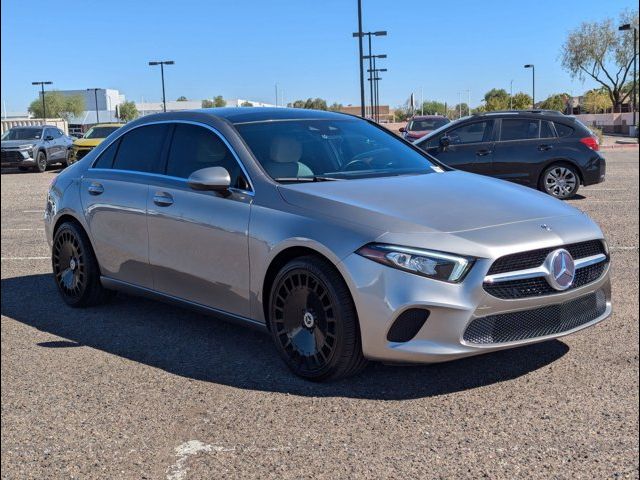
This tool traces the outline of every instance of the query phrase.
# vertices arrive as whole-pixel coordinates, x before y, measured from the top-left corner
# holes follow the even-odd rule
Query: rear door
[[[47,159],[50,163],[53,162],[60,161],[62,157],[61,149],[61,143],[60,139],[61,135],[58,134],[57,129],[53,128],[45,128],[43,135],[44,144],[46,151]]]
[[[495,145],[494,158],[492,176],[524,185],[536,187],[541,172],[548,160],[556,154],[557,140],[551,121],[535,118],[517,118],[504,118],[500,120],[498,140]]]
[[[168,295],[244,317],[250,317],[248,235],[249,218],[253,194],[246,175],[236,157],[222,137],[210,127],[187,123],[175,123],[165,169],[154,178],[148,191],[149,258],[153,273],[154,289]],[[195,170],[214,166],[224,167],[230,173],[232,189],[226,194],[191,189],[186,180]]]
[[[147,218],[147,195],[149,188],[149,180],[153,172],[158,170],[167,140],[168,124],[153,124],[136,128],[128,132],[110,145],[98,158],[92,168],[88,169],[81,182],[81,197],[84,211],[95,252],[104,276],[146,288],[152,288],[153,283],[149,265],[149,252]]]
[[[485,118],[466,122],[464,124],[446,131],[419,146],[434,156],[443,163],[453,168],[480,174],[488,174],[491,169],[493,150],[494,120],[490,118]],[[441,148],[440,139],[444,136],[448,136],[450,143],[447,148]]]

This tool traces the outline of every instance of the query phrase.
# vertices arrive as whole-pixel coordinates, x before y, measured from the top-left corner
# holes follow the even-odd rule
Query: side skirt
[[[101,275],[100,280],[103,286],[108,289],[167,303],[219,318],[223,320],[252,328],[267,333],[267,325],[256,320],[241,316],[193,302],[177,297],[166,294],[150,289],[107,277]]]

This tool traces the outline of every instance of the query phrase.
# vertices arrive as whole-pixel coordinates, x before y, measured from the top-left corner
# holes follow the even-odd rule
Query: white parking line
[[[44,228],[5,228],[1,230],[4,231],[44,231]]]
[[[639,247],[637,246],[611,246],[610,249],[612,251],[624,251],[639,250]]]
[[[38,260],[48,260],[51,258],[48,256],[34,256],[32,257],[1,257],[0,260],[3,261],[19,261]]]
[[[22,213],[44,213],[44,209],[40,209],[38,210],[23,210]]]

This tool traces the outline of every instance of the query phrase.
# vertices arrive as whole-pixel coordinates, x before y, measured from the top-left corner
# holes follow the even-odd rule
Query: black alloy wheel
[[[44,173],[46,170],[48,165],[47,160],[46,154],[44,152],[40,151],[37,155],[36,160],[36,170],[41,173]]]
[[[357,317],[354,306],[346,284],[332,265],[322,259],[310,256],[293,260],[283,267],[276,277],[272,288],[270,307],[270,326],[272,337],[281,356],[293,372],[306,379],[317,381],[339,378],[352,375],[360,371],[367,364],[362,354]]]

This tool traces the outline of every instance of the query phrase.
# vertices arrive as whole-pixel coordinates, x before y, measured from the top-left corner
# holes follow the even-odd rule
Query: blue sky
[[[359,103],[357,40],[350,35],[357,30],[356,0],[261,0],[229,1],[207,0],[103,1],[89,0],[79,1],[3,0],[1,10],[1,95],[8,111],[23,111],[38,94],[30,81],[52,80],[54,89],[117,88],[130,100],[160,101],[161,93],[158,67],[147,67],[148,60],[173,59],[177,64],[166,69],[167,97],[172,100],[182,95],[198,100],[220,94],[227,98],[246,98],[274,103],[274,84],[284,90],[285,101],[317,96],[347,105]],[[374,53],[388,53],[381,66],[388,68],[380,87],[381,103],[395,106],[404,102],[413,90],[419,95],[422,86],[425,98],[457,103],[459,91],[471,90],[471,106],[477,105],[485,92],[493,87],[509,89],[510,80],[514,81],[514,91],[531,91],[531,74],[521,66],[528,62],[536,65],[536,99],[561,91],[578,94],[594,85],[572,80],[559,64],[559,49],[568,31],[583,22],[613,17],[626,8],[637,8],[637,0],[482,0],[412,1],[363,0],[363,29],[389,31],[389,37],[374,39]]]

